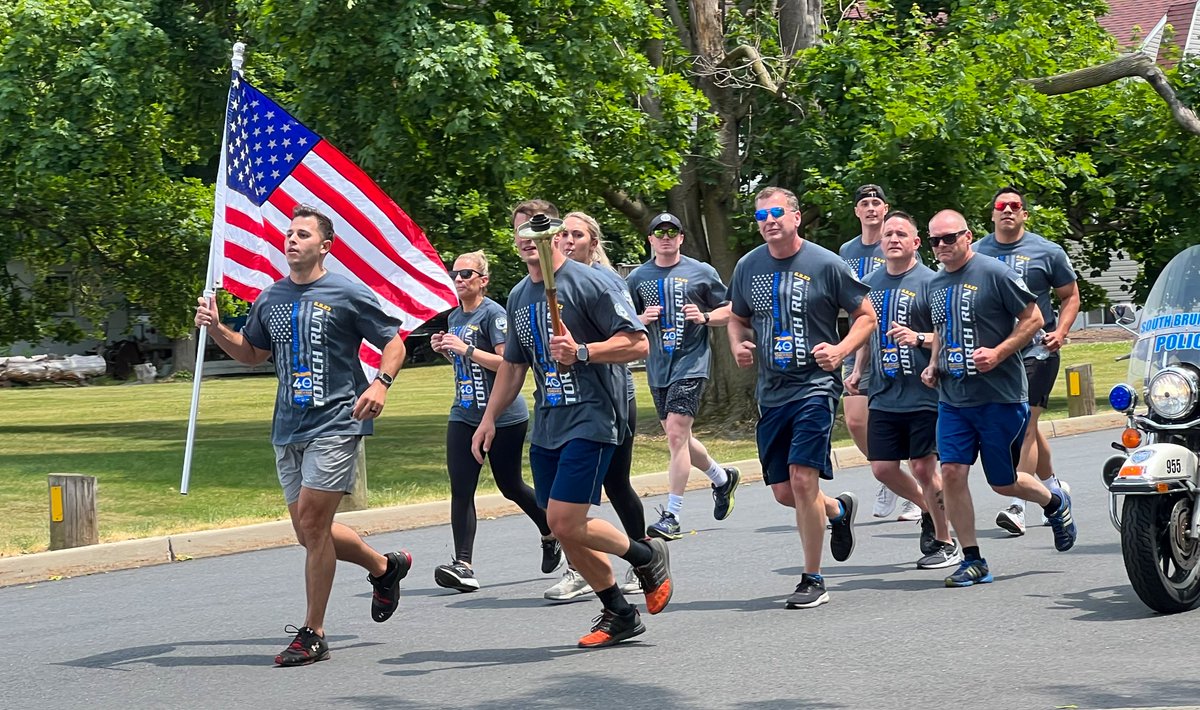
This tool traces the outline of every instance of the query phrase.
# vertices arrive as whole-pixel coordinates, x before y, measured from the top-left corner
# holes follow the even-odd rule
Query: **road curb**
[[[84,547],[0,558],[0,587],[49,581],[76,576],[155,565],[177,563],[192,559],[294,545],[295,539],[289,520],[107,543]],[[392,507],[342,513],[335,518],[365,535],[394,532],[449,523],[449,501],[436,501]],[[1112,413],[1041,422],[1040,428],[1047,437],[1067,436],[1123,426],[1124,415]],[[477,515],[482,519],[520,513],[518,507],[497,493],[476,497]],[[659,472],[632,477],[633,487],[643,497],[667,493],[667,473]],[[867,465],[867,460],[854,446],[835,448],[831,453],[835,470]],[[740,469],[745,483],[761,481],[761,468],[757,459],[727,463]],[[707,489],[710,484],[701,476],[691,476],[687,490]]]

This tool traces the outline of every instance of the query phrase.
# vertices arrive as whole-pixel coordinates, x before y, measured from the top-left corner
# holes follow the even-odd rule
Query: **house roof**
[[[1115,37],[1122,46],[1131,48],[1139,45],[1164,17],[1173,30],[1169,40],[1158,43],[1156,55],[1160,63],[1167,64],[1174,62],[1166,57],[1173,53],[1172,46],[1183,50],[1187,48],[1189,36],[1195,32],[1193,25],[1197,7],[1197,0],[1110,0],[1110,12],[1099,19],[1101,25]]]

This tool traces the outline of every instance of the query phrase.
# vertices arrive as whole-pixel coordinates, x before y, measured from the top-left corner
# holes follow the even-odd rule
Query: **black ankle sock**
[[[601,601],[604,608],[608,609],[621,616],[629,616],[634,612],[634,608],[627,602],[618,585],[614,583],[614,585],[606,589],[597,591],[597,595]]]
[[[631,538],[629,548],[627,552],[621,556],[622,559],[637,567],[650,563],[653,558],[653,550],[648,544]]]
[[[1050,502],[1045,506],[1043,508],[1044,514],[1048,517],[1058,512],[1059,509],[1062,503],[1061,497],[1056,493],[1052,493]]]
[[[977,560],[982,559],[980,552],[980,548],[977,546],[972,546],[968,547],[963,547],[963,551],[964,559],[969,560]]]

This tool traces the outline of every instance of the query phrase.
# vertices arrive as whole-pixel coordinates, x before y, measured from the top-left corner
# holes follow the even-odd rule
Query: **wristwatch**
[[[585,343],[581,343],[577,345],[576,352],[576,356],[577,360],[584,363],[588,362],[590,353]]]
[[[476,349],[475,345],[468,345],[464,353],[463,358],[467,360],[471,360],[472,356]]]
[[[704,319],[704,323],[707,324],[710,322],[711,317],[709,312],[705,312],[703,315]]]
[[[917,345],[922,348],[925,344],[927,339],[925,333],[920,333],[920,331],[917,335]]]
[[[394,381],[393,377],[384,372],[380,371],[377,375],[375,379],[380,382],[385,386],[385,389],[390,387]]]

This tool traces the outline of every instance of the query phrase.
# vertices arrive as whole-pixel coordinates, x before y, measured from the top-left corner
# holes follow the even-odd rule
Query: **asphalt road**
[[[0,708],[261,708],[274,706],[368,708],[813,708],[1101,708],[1190,705],[1200,700],[1200,683],[1192,670],[1200,653],[1200,611],[1170,617],[1153,614],[1136,599],[1125,578],[1116,531],[1109,525],[1099,467],[1110,452],[1111,431],[1052,440],[1058,468],[1073,487],[1080,538],[1072,552],[1056,553],[1048,528],[1034,528],[1023,538],[1008,539],[990,523],[1003,501],[983,485],[981,472],[972,473],[983,553],[991,563],[995,584],[952,590],[940,585],[945,571],[916,571],[917,525],[872,519],[868,509],[876,486],[865,468],[841,472],[828,491],[854,490],[863,503],[854,557],[825,567],[832,603],[812,610],[786,610],[782,602],[798,582],[800,553],[791,511],[778,506],[758,480],[742,488],[731,520],[715,524],[706,492],[688,493],[683,525],[696,531],[671,545],[677,593],[664,614],[643,617],[649,630],[633,643],[585,652],[574,647],[600,609],[595,597],[553,606],[541,594],[556,578],[539,574],[536,530],[521,516],[481,522],[475,560],[484,589],[464,596],[433,585],[432,570],[452,554],[447,526],[372,537],[379,549],[408,548],[416,558],[396,617],[382,626],[369,620],[370,588],[358,568],[340,566],[326,622],[333,658],[311,667],[273,668],[272,657],[291,640],[283,625],[303,620],[302,549],[264,551],[0,590],[5,649],[0,658]],[[649,513],[660,499],[645,499]]]

